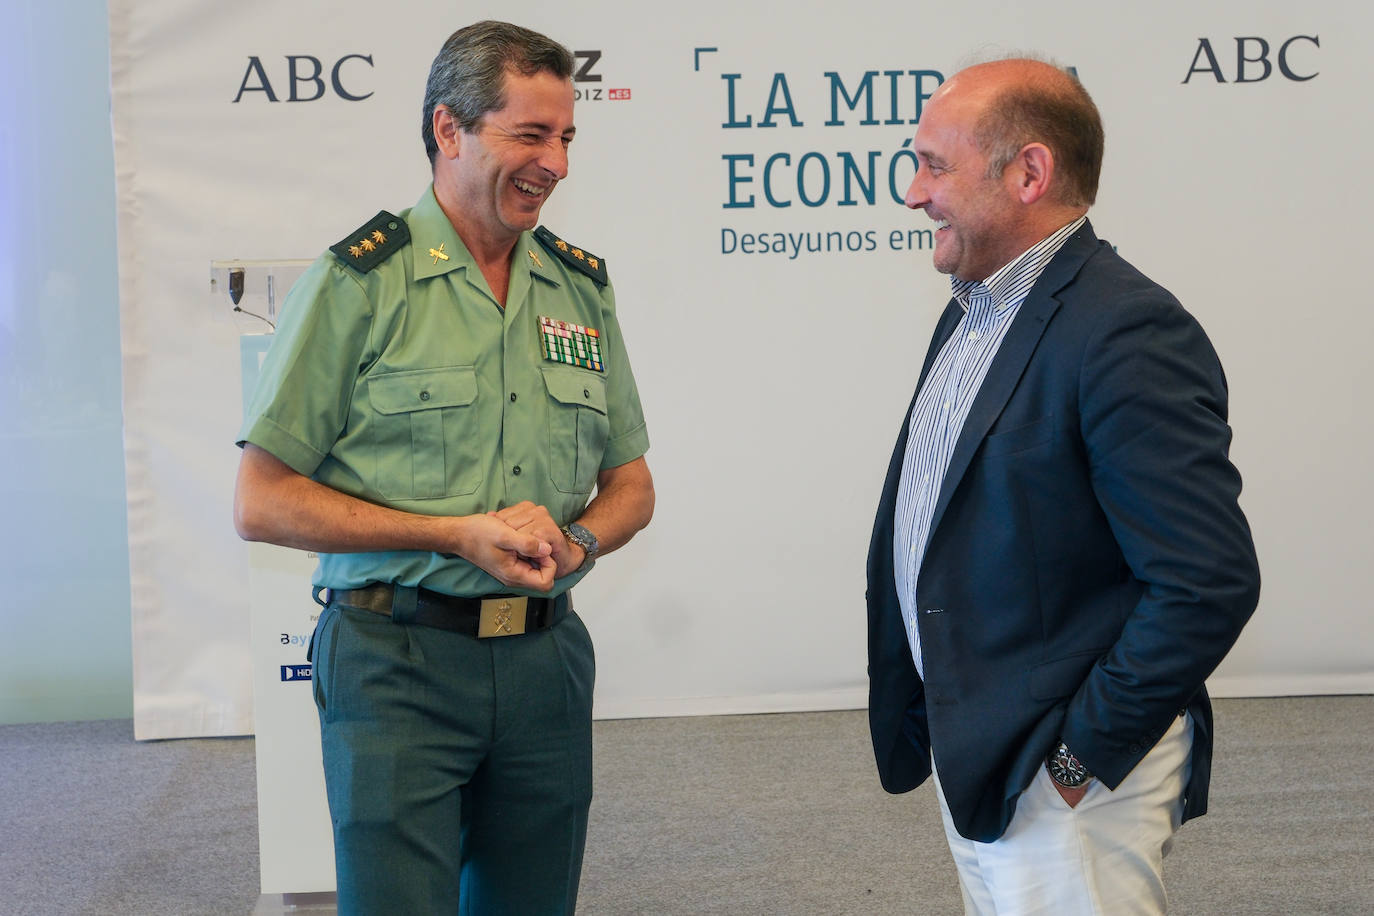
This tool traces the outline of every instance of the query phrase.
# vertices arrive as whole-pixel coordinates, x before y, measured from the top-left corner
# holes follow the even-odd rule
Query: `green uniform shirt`
[[[506,308],[499,307],[471,255],[440,208],[430,187],[413,209],[400,213],[411,238],[364,273],[347,264],[349,255],[323,254],[292,287],[240,434],[302,474],[344,493],[417,514],[462,516],[495,510],[526,500],[545,506],[560,526],[578,518],[601,470],[629,462],[646,453],[649,437],[615,312],[613,289],[571,266],[526,231],[514,249]],[[385,581],[471,597],[509,589],[462,558],[421,551],[321,554],[314,584],[339,589]],[[580,577],[572,574],[557,581],[553,593],[565,591]]]

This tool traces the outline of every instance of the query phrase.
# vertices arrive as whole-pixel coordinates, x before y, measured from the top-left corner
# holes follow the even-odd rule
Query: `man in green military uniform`
[[[434,181],[409,211],[380,214],[324,254],[293,287],[241,434],[234,521],[241,536],[320,552],[315,593],[326,596],[311,653],[335,846],[340,913],[573,913],[591,793],[592,646],[568,593],[600,555],[620,547],[649,522],[654,500],[645,425],[603,260],[536,227],[542,204],[567,172],[573,122],[572,56],[540,34],[504,23],[482,22],[453,33],[432,63],[422,130]]]

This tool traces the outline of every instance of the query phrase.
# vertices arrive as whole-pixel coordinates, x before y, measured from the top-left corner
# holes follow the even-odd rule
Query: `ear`
[[[433,133],[440,155],[449,160],[458,158],[462,131],[452,113],[444,104],[436,105],[432,118]]]
[[[1013,185],[1011,190],[1023,204],[1033,203],[1049,193],[1055,170],[1055,164],[1051,150],[1042,143],[1035,142],[1025,145],[1009,165],[1005,173]]]

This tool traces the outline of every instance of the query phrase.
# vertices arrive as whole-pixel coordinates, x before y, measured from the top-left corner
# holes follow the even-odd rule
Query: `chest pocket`
[[[375,487],[382,496],[393,499],[426,499],[471,494],[480,485],[483,473],[479,449],[480,438],[475,428],[475,404],[478,388],[473,367],[448,367],[384,373],[368,377],[367,388],[373,411],[373,442],[376,465]]]
[[[609,432],[604,378],[596,374],[573,369],[544,368],[542,372],[549,396],[550,474],[553,484],[560,492],[581,494],[590,492],[594,486]]]

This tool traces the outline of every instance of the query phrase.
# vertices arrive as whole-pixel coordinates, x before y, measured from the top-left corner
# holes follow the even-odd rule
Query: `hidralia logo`
[[[310,681],[312,674],[312,665],[308,664],[301,665],[288,665],[280,666],[280,673],[281,681],[285,682],[292,681]]]
[[[574,52],[576,67],[573,76],[576,101],[631,100],[632,92],[630,88],[606,88],[596,85],[603,81],[602,75],[596,71],[604,53],[600,50],[580,50]]]

